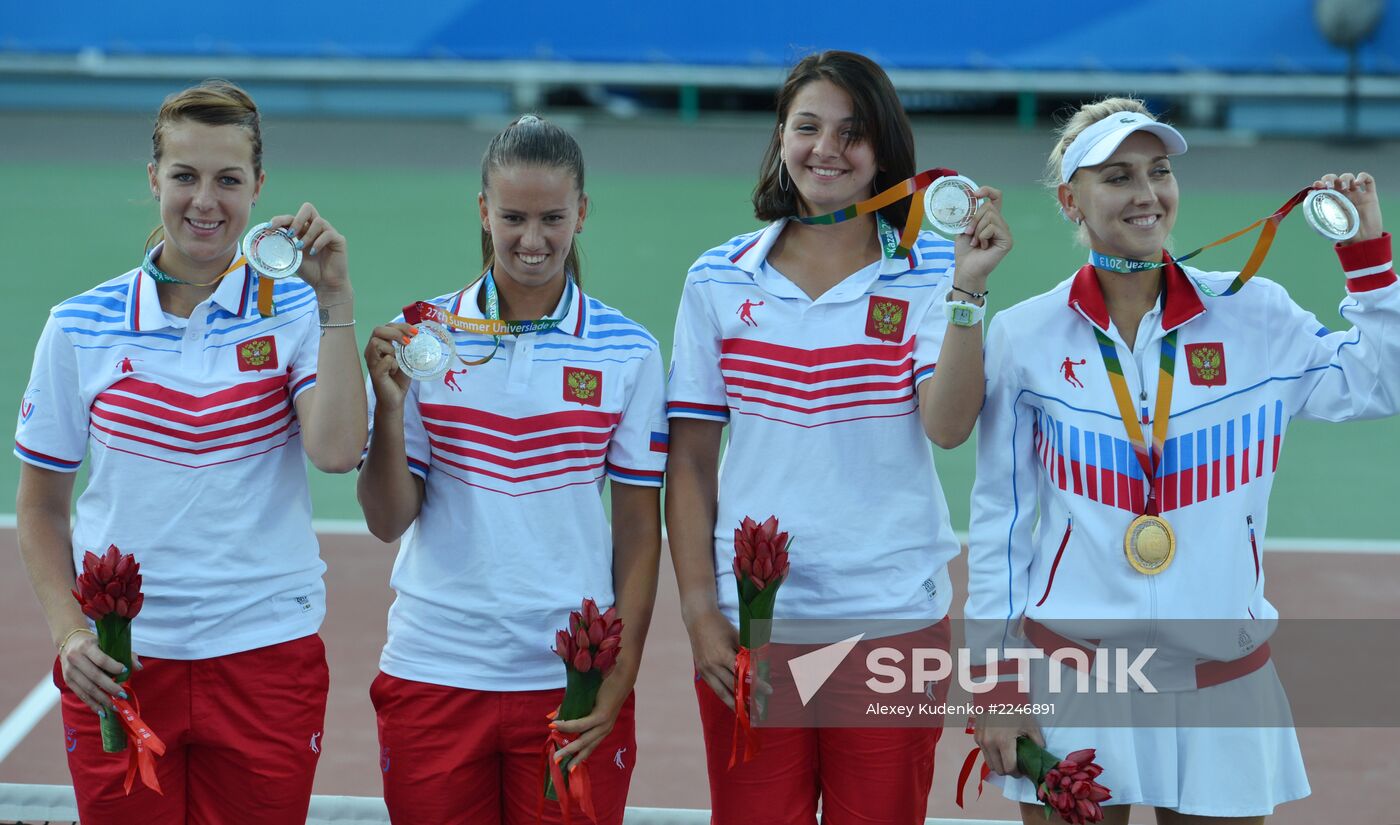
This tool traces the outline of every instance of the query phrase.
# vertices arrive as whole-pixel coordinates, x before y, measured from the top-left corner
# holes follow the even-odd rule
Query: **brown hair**
[[[565,170],[573,176],[577,193],[584,192],[584,166],[582,152],[574,138],[562,128],[533,114],[526,114],[519,117],[493,138],[483,155],[481,166],[481,184],[483,194],[488,190],[491,170],[507,167],[530,166]],[[565,262],[565,271],[581,284],[581,266],[578,241],[575,236]],[[483,225],[481,235],[483,273],[491,268],[495,262],[494,245],[490,234]]]
[[[262,174],[262,142],[259,111],[252,98],[241,88],[229,81],[221,79],[208,79],[198,84],[166,97],[157,114],[152,134],[152,156],[155,164],[159,166],[163,153],[164,132],[170,127],[180,123],[190,121],[213,126],[238,126],[248,130],[251,146],[254,178]],[[147,248],[163,234],[163,227],[158,225],[147,239]]]
[[[767,221],[798,215],[799,208],[797,194],[792,186],[785,192],[779,184],[779,168],[782,163],[781,132],[795,97],[809,83],[819,80],[829,81],[850,95],[853,112],[853,141],[868,141],[873,148],[877,169],[873,184],[874,191],[879,192],[915,174],[915,147],[909,120],[888,76],[877,64],[865,56],[851,52],[832,50],[808,56],[793,67],[776,98],[776,125],[763,159],[759,179],[752,196],[756,218]],[[909,203],[907,197],[878,211],[893,226],[902,227],[908,215]]]

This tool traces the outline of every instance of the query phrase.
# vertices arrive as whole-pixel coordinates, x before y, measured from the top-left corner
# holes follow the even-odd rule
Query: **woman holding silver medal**
[[[833,51],[808,56],[794,67],[778,95],[776,122],[753,197],[756,217],[770,224],[705,252],[690,270],[679,309],[668,403],[672,432],[667,521],[683,614],[691,641],[715,822],[814,823],[820,798],[825,823],[923,821],[940,730],[923,721],[909,727],[762,727],[759,753],[735,765],[735,664],[738,645],[733,536],[743,518],[776,515],[794,541],[789,574],[776,600],[775,619],[913,619],[914,635],[881,639],[881,643],[947,647],[951,588],[945,566],[959,551],[927,442],[950,448],[967,439],[982,401],[982,319],[988,277],[1012,245],[997,191],[940,168],[917,174],[912,129],[891,82],[879,65],[856,53]],[[953,241],[918,231],[924,214]],[[724,426],[731,428],[722,471],[718,462]],[[847,722],[860,726],[863,702]]]
[[[246,93],[226,81],[208,81],[166,98],[155,121],[148,185],[159,206],[162,240],[137,268],[54,307],[39,342],[14,450],[22,461],[17,524],[22,555],[59,652],[56,667],[69,763],[82,821],[112,823],[257,822],[304,822],[322,735],[328,673],[318,630],[325,612],[323,570],[312,526],[305,460],[330,473],[353,469],[365,438],[364,394],[353,332],[353,300],[344,239],[309,203],[256,229],[239,245],[264,180],[259,112]],[[71,591],[85,551],[101,552],[110,544],[134,555],[144,577],[145,604],[131,626],[136,673],[120,684],[124,667],[102,652]],[[103,753],[98,718],[139,691],[141,715],[168,749],[154,764],[163,796],[138,783],[128,796],[122,791],[128,756]],[[74,477],[86,454],[90,473],[69,532]]]
[[[541,753],[552,726],[572,742],[559,750],[572,773],[585,759],[598,825],[620,824],[637,752],[632,694],[655,596],[660,546],[659,494],[666,455],[663,370],[657,342],[643,327],[583,292],[577,244],[588,213],[582,152],[567,131],[527,114],[493,138],[482,159],[479,204],[484,272],[461,290],[409,306],[399,321],[376,328],[365,350],[373,396],[373,429],[357,492],[371,531],[385,542],[403,537],[390,583],[396,592],[378,676],[369,690],[377,715],[385,800],[394,822],[524,823],[560,821],[560,803],[543,801]],[[592,597],[603,611],[614,605],[625,626],[617,664],[604,680],[593,712],[579,720],[548,722],[563,697],[566,673],[549,646],[583,597]],[[611,525],[601,496],[603,481],[611,481]]]
[[[998,314],[987,337],[988,394],[980,425],[970,541],[969,648],[1001,649],[999,698],[1020,702],[1010,650],[1033,647],[1046,654],[1151,641],[1157,652],[1145,671],[1157,693],[1136,690],[1095,699],[1070,687],[1050,695],[1044,683],[1050,667],[1059,667],[1067,687],[1077,682],[1072,666],[1032,664],[1031,699],[1058,707],[1052,717],[1010,716],[977,719],[976,740],[1008,797],[1021,801],[1025,822],[1044,822],[1033,786],[1016,771],[1015,736],[1028,734],[1059,755],[1094,747],[1112,796],[1103,821],[1126,824],[1131,804],[1156,807],[1159,823],[1260,822],[1280,804],[1309,794],[1296,734],[1267,643],[1279,614],[1264,596],[1261,549],[1267,528],[1269,493],[1287,423],[1296,417],[1335,421],[1393,415],[1400,399],[1400,297],[1373,177],[1366,173],[1328,174],[1311,183],[1266,219],[1254,252],[1241,272],[1202,272],[1164,250],[1180,200],[1171,159],[1186,152],[1186,140],[1135,100],[1114,98],[1083,106],[1062,128],[1049,168],[1062,214],[1077,226],[1091,261],[1057,288]],[[1353,328],[1331,333],[1275,283],[1254,276],[1280,222],[1296,206],[1336,247],[1347,285],[1341,313]]]

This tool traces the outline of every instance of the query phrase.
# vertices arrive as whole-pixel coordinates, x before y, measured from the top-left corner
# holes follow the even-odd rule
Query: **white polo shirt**
[[[605,607],[614,603],[612,533],[601,497],[603,481],[658,488],[662,483],[667,448],[663,370],[657,342],[642,326],[575,288],[550,316],[565,312],[561,326],[548,332],[502,337],[501,349],[485,364],[463,368],[459,363],[443,379],[412,383],[403,409],[408,468],[426,482],[419,516],[404,536],[390,579],[397,596],[388,616],[388,639],[379,662],[383,672],[404,679],[479,690],[514,691],[563,687],[565,671],[552,649],[556,633],[585,596]],[[482,278],[465,289],[431,301],[457,314],[482,319],[477,300]],[[493,348],[491,337],[454,332],[459,354],[470,361],[486,356]]]
[[[917,407],[916,386],[933,373],[947,324],[941,307],[952,280],[953,244],[929,233],[921,234],[911,258],[885,258],[851,275],[814,301],[765,261],[785,222],[779,221],[760,231],[738,237],[702,255],[688,273],[677,320],[667,415],[728,422],[729,440],[721,468],[714,544],[719,606],[737,624],[732,533],[746,515],[760,520],[774,514],[793,538],[790,575],[778,595],[776,618],[911,618],[937,620],[946,615],[952,593],[945,566],[959,551]]]
[[[319,342],[313,289],[297,279],[275,285],[276,316],[260,318],[256,304],[256,276],[246,268],[231,274],[185,319],[168,316],[161,308],[155,282],[138,268],[54,306],[37,346],[31,378],[21,404],[14,453],[23,461],[52,471],[75,472],[88,455],[89,480],[78,500],[72,539],[75,569],[86,551],[102,552],[110,543],[134,555],[143,568],[145,604],[132,626],[134,648],[139,654],[176,659],[207,658],[266,646],[315,633],[324,615],[323,565],[312,528],[304,455],[292,400],[314,384]]]

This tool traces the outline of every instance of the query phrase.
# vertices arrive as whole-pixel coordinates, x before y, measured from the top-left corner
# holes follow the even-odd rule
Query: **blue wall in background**
[[[1328,44],[1315,28],[1311,0],[1015,0],[1001,3],[975,2],[795,3],[746,0],[711,0],[707,2],[483,2],[479,0],[399,0],[389,3],[354,0],[304,0],[294,3],[225,4],[201,4],[180,0],[147,0],[138,4],[91,0],[42,3],[0,0],[0,52],[74,53],[88,48],[114,54],[348,57],[400,59],[511,59],[784,66],[816,48],[847,48],[870,54],[888,68],[1272,72],[1342,73],[1346,68],[1346,55]],[[1391,0],[1379,32],[1361,53],[1364,72],[1400,75],[1400,11]]]

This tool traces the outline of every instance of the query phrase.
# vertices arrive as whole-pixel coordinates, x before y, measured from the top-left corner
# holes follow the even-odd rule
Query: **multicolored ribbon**
[[[1095,326],[1094,330],[1100,351],[1129,441],[1144,472],[1148,487],[1145,514],[1156,516],[1159,512],[1154,482],[1157,467],[1162,455],[1170,412],[1173,391],[1177,330],[1172,330],[1163,337],[1160,347],[1158,393],[1153,422],[1153,437],[1151,450],[1147,447],[1144,430],[1147,421],[1145,408],[1140,422],[1135,410],[1115,344],[1102,330]]]
[[[752,685],[754,676],[751,650],[740,645],[736,656],[735,669],[736,684],[734,694],[735,723],[733,729],[731,758],[728,767],[732,769],[739,761],[741,750],[743,762],[751,761],[759,751],[758,733],[753,729],[752,719],[749,710],[749,705],[753,695]]]
[[[1232,283],[1224,292],[1217,293],[1200,280],[1195,281],[1196,286],[1211,297],[1223,297],[1235,294],[1260,268],[1275,238],[1279,225],[1295,207],[1301,203],[1311,191],[1312,187],[1306,187],[1292,196],[1271,215],[1259,219],[1240,230],[1176,258],[1166,257],[1161,261],[1144,261],[1109,255],[1091,250],[1090,263],[1097,268],[1126,274],[1164,267],[1174,262],[1181,263],[1208,249],[1221,245],[1243,236],[1262,224],[1263,228],[1245,265]]]
[[[483,358],[471,362],[458,355],[458,360],[466,366],[477,366],[492,359],[501,346],[500,336],[546,332],[559,327],[572,304],[573,278],[566,277],[566,286],[563,315],[558,318],[550,318],[528,321],[506,321],[500,319],[500,305],[498,292],[492,274],[489,270],[484,276],[485,281],[482,287],[486,295],[486,319],[476,319],[458,315],[428,302],[419,301],[402,308],[406,323],[415,325],[424,320],[430,320],[459,331],[492,336],[496,347]]]
[[[140,717],[140,706],[133,688],[128,682],[124,688],[130,699],[112,697],[114,709],[118,719],[128,736],[128,764],[123,786],[126,794],[130,793],[135,777],[138,773],[146,786],[157,793],[163,795],[155,768],[155,757],[164,755],[166,747],[163,742]]]
[[[201,283],[194,283],[170,276],[156,265],[155,258],[163,248],[163,242],[149,251],[143,260],[141,267],[145,273],[158,283],[167,283],[201,287],[212,286],[219,283],[223,278],[247,264],[247,258],[241,255],[237,256],[228,269],[210,281]],[[275,315],[273,300],[274,285],[272,280],[259,275],[257,290],[257,303],[260,316],[271,317]]]
[[[592,799],[591,786],[586,761],[572,763],[566,778],[564,768],[555,759],[556,753],[577,738],[551,728],[543,750],[544,770],[549,775],[560,806],[561,816],[564,825],[570,825],[572,808],[575,804],[585,817],[596,825],[597,819]],[[543,821],[544,797],[542,793],[537,810],[537,821]],[[558,712],[551,712],[548,717],[554,719]]]
[[[796,218],[800,223],[812,225],[826,225],[839,223],[873,212],[911,196],[926,188],[939,178],[956,175],[956,171],[945,168],[935,168],[921,172],[894,185],[868,199],[831,213],[817,216]],[[911,201],[909,213],[898,244],[891,257],[907,257],[911,252],[924,216],[923,199],[915,197]]]

